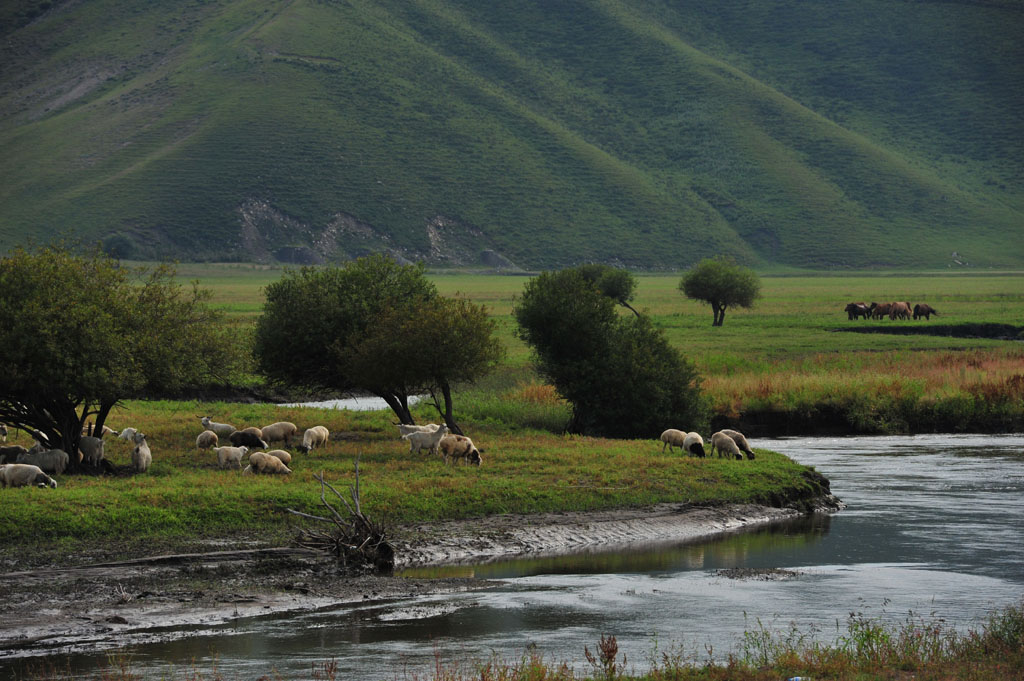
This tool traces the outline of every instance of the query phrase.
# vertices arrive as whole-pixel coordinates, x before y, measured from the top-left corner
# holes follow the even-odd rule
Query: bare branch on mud
[[[321,503],[330,513],[330,518],[288,509],[291,514],[332,524],[334,528],[327,532],[302,529],[297,539],[298,545],[308,548],[326,551],[336,556],[343,566],[355,569],[373,569],[379,572],[389,572],[394,566],[394,550],[387,538],[387,534],[383,524],[372,521],[361,511],[359,462],[357,457],[355,464],[355,485],[349,487],[352,504],[333,486],[324,479],[323,471],[314,477],[321,485]],[[349,517],[345,517],[325,498],[328,489],[342,502],[348,511]]]

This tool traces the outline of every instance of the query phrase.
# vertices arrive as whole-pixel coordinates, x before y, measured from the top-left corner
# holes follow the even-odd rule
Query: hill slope
[[[747,262],[819,266],[945,266],[954,250],[975,265],[1024,266],[1024,48],[1024,6],[1019,2],[745,2],[641,0],[487,3],[471,0],[219,1],[120,3],[110,0],[11,2],[0,10],[0,248],[71,231],[130,256],[226,259],[338,260],[381,249],[439,264],[511,261],[523,267],[549,267],[589,260],[652,268],[680,268],[709,253],[731,252]]]

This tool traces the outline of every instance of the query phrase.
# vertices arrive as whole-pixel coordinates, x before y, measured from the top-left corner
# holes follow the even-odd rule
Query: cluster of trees
[[[86,422],[100,429],[111,409],[123,399],[230,380],[250,358],[250,349],[208,304],[209,291],[177,284],[171,266],[131,270],[97,249],[81,255],[60,244],[31,250],[18,248],[0,261],[0,309],[6,312],[0,331],[5,360],[0,364],[0,421],[22,429],[48,445],[75,452]],[[421,265],[400,265],[380,254],[337,267],[291,269],[266,289],[266,303],[253,333],[251,355],[265,377],[294,386],[340,391],[363,390],[383,398],[403,423],[413,423],[408,400],[414,394],[429,393],[438,412],[452,432],[461,432],[454,418],[452,386],[484,376],[499,363],[504,353],[485,308],[463,299],[440,296]],[[602,265],[584,265],[556,272],[546,272],[529,281],[513,307],[519,334],[535,351],[539,371],[573,407],[569,431],[619,437],[650,437],[668,423],[699,425],[704,416],[697,371],[631,303],[637,282],[629,272]],[[679,287],[688,296],[711,303],[719,326],[728,305],[750,305],[757,296],[757,277],[726,259],[704,262],[684,277]],[[633,315],[617,313],[617,305],[630,309]]]

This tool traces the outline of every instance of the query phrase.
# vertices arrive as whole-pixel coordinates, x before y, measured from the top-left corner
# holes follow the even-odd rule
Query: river
[[[337,679],[422,679],[437,659],[472,671],[474,660],[517,660],[530,648],[550,661],[582,661],[584,645],[594,651],[601,634],[615,634],[631,668],[640,672],[663,653],[688,655],[700,660],[740,651],[744,633],[764,627],[783,632],[794,630],[828,641],[845,632],[851,614],[897,623],[911,618],[939,619],[961,628],[979,624],[988,612],[1019,601],[1024,595],[1024,435],[929,435],[912,437],[795,438],[760,440],[753,446],[775,449],[822,472],[849,507],[837,514],[788,521],[693,545],[644,544],[624,550],[436,569],[434,574],[466,574],[503,580],[501,587],[464,593],[375,602],[280,617],[252,618],[209,629],[158,632],[162,642],[132,644],[121,651],[131,656],[131,670],[148,678],[212,678],[214,668],[227,679],[279,675],[286,680],[314,679],[313,667],[329,659],[338,662]],[[51,661],[61,668],[91,670],[106,660],[105,652]],[[755,577],[732,578],[734,568],[750,568]]]

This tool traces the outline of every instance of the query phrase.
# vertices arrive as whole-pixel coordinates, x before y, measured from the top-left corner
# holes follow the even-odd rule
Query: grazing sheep
[[[268,443],[282,441],[289,445],[291,437],[297,433],[298,428],[294,423],[288,422],[276,422],[261,429],[263,440]]]
[[[132,466],[136,472],[143,473],[147,471],[152,462],[152,455],[144,434],[137,431],[133,438],[135,445],[131,457]]]
[[[138,429],[131,427],[127,427],[118,434],[118,439],[122,439],[132,441]]]
[[[19,455],[16,460],[16,463],[33,465],[38,467],[45,472],[56,475],[62,474],[67,468],[69,464],[69,456],[64,450],[58,449],[51,449],[42,451],[28,452]]]
[[[20,445],[10,445],[6,446],[0,446],[0,464],[9,463],[14,463],[19,455],[26,453],[28,450],[24,447]]]
[[[927,304],[916,304],[913,309],[913,319],[916,320],[923,317],[929,320],[931,314],[939,315],[938,311]]]
[[[255,452],[249,456],[249,462],[247,466],[243,471],[243,474],[276,474],[287,475],[293,473],[278,457],[260,452]]]
[[[236,430],[233,425],[228,424],[213,422],[208,415],[201,418],[202,425],[207,429],[213,431],[220,437],[228,437]]]
[[[229,439],[232,445],[237,446],[246,446],[252,449],[267,449],[268,445],[262,438],[262,434],[260,429],[255,427],[248,427],[242,430],[236,430],[230,434]]]
[[[733,439],[739,450],[745,453],[748,460],[754,460],[755,456],[745,436],[741,433],[735,430],[728,429],[724,429],[719,432],[723,433]]]
[[[410,433],[417,432],[434,432],[439,428],[438,424],[413,425],[399,424],[394,424],[399,428],[400,438]]]
[[[684,447],[684,442],[686,437],[686,433],[680,430],[674,429],[667,429],[661,434],[660,439],[663,443],[662,451],[664,452],[667,445],[670,452],[674,451],[674,446]]]
[[[704,442],[701,436],[695,432],[690,432],[686,434],[683,443],[683,448],[698,457],[705,457]]]
[[[218,445],[219,441],[217,434],[211,430],[205,430],[196,437],[196,445],[198,449],[209,449]]]
[[[448,464],[450,459],[454,460],[463,459],[469,464],[482,465],[482,458],[479,451],[475,446],[470,438],[464,436],[452,434],[448,434],[441,439],[439,447],[444,459],[445,464]]]
[[[248,451],[248,447],[244,446],[239,447],[229,446],[215,447],[213,451],[217,454],[218,464],[221,468],[226,468],[233,467],[241,470],[241,461]]]
[[[720,431],[713,434],[711,439],[712,455],[717,451],[719,456],[726,455],[730,455],[738,460],[742,460],[743,457],[736,443],[731,437]]]
[[[268,455],[273,456],[281,460],[285,464],[290,464],[292,460],[291,454],[287,451],[278,449],[279,450],[272,450],[265,453]]]
[[[36,465],[14,463],[10,464],[0,465],[0,487],[45,486],[56,488],[57,483]]]
[[[101,438],[92,436],[85,436],[80,439],[79,450],[82,456],[82,460],[88,465],[93,466],[98,466],[104,457],[104,442]]]
[[[436,455],[441,441],[444,435],[448,433],[448,429],[445,424],[441,424],[436,431],[428,432],[414,432],[401,436],[410,442],[410,454],[414,454],[421,449],[428,449],[432,455]]]
[[[329,432],[327,428],[323,426],[315,426],[308,429],[304,432],[302,444],[297,448],[302,452],[307,453],[316,447],[324,445],[328,442],[329,436]]]

